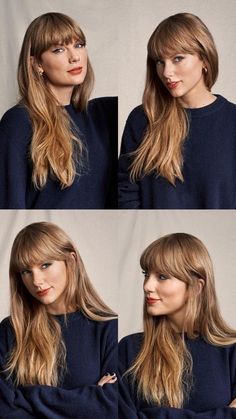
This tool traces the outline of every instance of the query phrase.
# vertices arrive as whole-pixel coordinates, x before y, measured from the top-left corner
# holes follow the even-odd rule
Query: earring
[[[44,70],[39,70],[39,75],[42,77],[44,73]]]
[[[208,71],[207,67],[204,67],[203,69],[205,73],[206,75]]]

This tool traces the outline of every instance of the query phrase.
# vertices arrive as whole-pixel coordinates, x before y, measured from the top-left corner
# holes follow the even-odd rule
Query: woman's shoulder
[[[11,327],[11,319],[9,315],[8,317],[7,317],[2,320],[1,320],[0,324],[0,328],[1,332],[3,330],[5,330]]]
[[[123,350],[127,351],[131,350],[132,352],[133,350],[135,351],[140,349],[143,339],[143,333],[136,333],[125,336],[121,339],[119,343],[119,348],[122,352]]]
[[[141,104],[133,108],[130,112],[128,116],[128,120],[136,119],[137,118],[141,117],[147,119],[147,118],[144,111],[143,104],[142,106]]]
[[[109,333],[113,334],[117,336],[118,326],[118,319],[116,318],[112,319],[108,318],[106,319],[97,321],[95,320],[90,319],[90,320],[96,329],[100,329],[101,333]]]
[[[132,365],[134,360],[137,356],[140,351],[143,339],[143,333],[136,333],[127,336],[121,339],[118,346],[119,360],[120,365],[122,369],[126,370]]]
[[[14,340],[14,333],[13,328],[10,317],[5,317],[0,323],[0,353],[4,352],[9,349],[12,345]]]
[[[219,95],[215,95],[217,98],[216,105],[218,105],[218,109],[222,112],[226,114],[231,114],[232,112],[235,118],[236,110],[236,104],[227,99],[223,96],[218,94]]]
[[[1,121],[12,121],[13,123],[18,121],[19,123],[19,120],[25,122],[30,123],[30,119],[28,110],[27,109],[22,103],[18,103],[18,104],[10,108],[6,111],[2,117]]]
[[[117,115],[118,109],[118,97],[112,96],[108,96],[110,97],[100,97],[89,100],[87,109],[88,113],[98,113],[102,112],[103,113]]]
[[[139,105],[132,109],[132,111],[130,112],[126,121],[125,129],[124,133],[129,135],[129,133],[132,133],[132,137],[133,136],[140,142],[142,138],[143,134],[147,127],[148,121],[147,117],[144,111],[143,105]]]
[[[19,133],[23,133],[23,132],[31,130],[31,122],[29,114],[27,108],[22,104],[17,104],[6,111],[2,117],[0,124],[2,129],[7,133],[16,133],[19,137]]]
[[[228,343],[226,340],[225,345],[222,341],[222,344],[215,344],[211,342],[209,342],[207,338],[201,336],[199,337],[194,339],[186,338],[185,339],[188,346],[191,352],[196,352],[197,353],[201,352],[205,354],[209,353],[211,357],[216,356],[225,357],[229,357],[234,356],[236,360],[236,340],[235,343]]]

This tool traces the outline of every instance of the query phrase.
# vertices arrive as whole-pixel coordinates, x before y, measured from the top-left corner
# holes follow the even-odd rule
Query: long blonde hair
[[[142,141],[139,147],[133,154],[134,159],[131,165],[131,170],[130,175],[132,180],[136,180],[143,175],[147,175],[153,172],[158,176],[162,176],[167,179],[170,183],[175,184],[176,179],[183,181],[182,169],[183,165],[183,161],[182,148],[188,134],[189,128],[189,122],[186,110],[181,105],[177,98],[173,98],[158,76],[156,66],[157,59],[178,53],[183,53],[196,54],[204,63],[205,72],[203,69],[204,81],[209,91],[217,79],[218,71],[218,57],[213,38],[205,24],[196,16],[189,13],[180,13],[169,17],[159,24],[151,36],[148,43],[146,84],[143,96],[143,108],[148,120],[148,125]]]
[[[150,316],[147,312],[147,307],[144,301],[144,336],[141,348],[133,364],[128,372],[138,384],[138,394],[149,402],[164,406],[180,408],[189,395],[192,384],[192,357],[185,344],[185,333],[189,339],[194,339],[200,336],[207,342],[214,345],[224,346],[236,343],[236,332],[227,325],[221,316],[216,296],[212,261],[206,248],[200,240],[190,234],[176,233],[161,238],[150,244],[143,252],[140,262],[142,268],[146,273],[156,272],[177,278],[185,283],[187,287],[188,297],[186,305],[186,311],[182,333],[177,333],[174,329],[167,316]],[[199,293],[199,279],[204,280],[204,286]]]
[[[11,320],[16,340],[5,370],[15,377],[16,384],[27,385],[39,384],[56,386],[60,381],[59,371],[65,367],[66,350],[63,342],[60,325],[54,316],[48,313],[45,306],[35,299],[27,290],[21,278],[20,271],[46,260],[56,260],[65,262],[67,274],[67,287],[65,291],[65,307],[70,311],[79,310],[91,320],[100,321],[106,321],[116,317],[115,313],[102,301],[93,287],[88,277],[82,260],[74,244],[64,231],[56,225],[46,222],[39,222],[28,225],[19,232],[14,241],[11,252],[9,273],[10,277],[11,307]]]
[[[49,176],[57,179],[63,188],[70,186],[73,182],[76,174],[80,174],[84,164],[85,156],[85,150],[79,137],[79,133],[65,109],[60,105],[47,85],[47,76],[41,75],[32,62],[32,56],[35,60],[40,61],[41,55],[53,45],[70,43],[75,39],[86,45],[86,38],[79,26],[69,17],[60,13],[47,13],[38,17],[29,25],[24,38],[18,64],[18,80],[21,102],[28,110],[32,123],[33,133],[30,152],[33,168],[32,181],[36,188],[43,188]],[[74,87],[71,100],[75,108],[79,111],[85,110],[93,87],[94,75],[89,59],[87,63],[87,73],[82,84]]]

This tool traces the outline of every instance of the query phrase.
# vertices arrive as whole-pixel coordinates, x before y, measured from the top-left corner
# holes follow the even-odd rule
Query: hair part
[[[130,167],[131,171],[130,176],[133,181],[144,175],[148,175],[152,172],[167,179],[171,184],[175,185],[176,179],[184,180],[182,175],[183,161],[182,149],[189,132],[189,123],[188,116],[186,111],[177,98],[173,98],[157,75],[156,60],[177,53],[183,53],[196,54],[202,60],[207,71],[203,71],[204,81],[207,89],[210,91],[217,78],[218,72],[218,56],[215,44],[212,36],[205,24],[195,15],[188,13],[180,13],[169,17],[160,23],[154,31],[149,40],[147,50],[147,69],[145,89],[143,95],[143,108],[148,120],[148,125],[142,141],[137,150],[132,153],[133,161]]]
[[[50,385],[57,386],[60,382],[60,372],[65,368],[66,350],[63,340],[60,326],[56,318],[48,313],[45,306],[35,299],[27,290],[21,278],[20,271],[28,267],[50,260],[65,261],[67,276],[67,287],[65,291],[65,305],[67,312],[80,310],[87,318],[96,321],[106,321],[116,317],[115,313],[104,303],[95,290],[88,277],[82,260],[74,244],[64,231],[54,224],[46,222],[39,222],[28,225],[19,232],[14,241],[11,252],[9,273],[10,277],[11,307],[11,321],[16,339],[15,345],[10,355],[6,368],[9,374],[14,376],[17,385]]]
[[[42,188],[46,183],[49,176],[58,180],[63,188],[70,186],[73,182],[76,175],[81,174],[84,164],[86,150],[79,137],[79,133],[68,113],[59,103],[47,85],[47,77],[40,74],[33,61],[40,62],[41,55],[53,45],[58,44],[67,44],[77,39],[86,45],[86,38],[79,26],[69,17],[60,13],[47,13],[38,17],[29,25],[24,38],[20,54],[18,66],[18,84],[22,103],[28,110],[32,123],[33,132],[30,153],[33,168],[32,175],[32,181],[36,188]],[[88,57],[87,62],[87,72],[83,83],[74,87],[71,100],[75,108],[79,111],[85,110],[94,84],[94,74]]]
[[[192,358],[185,343],[185,333],[190,340],[201,336],[206,342],[214,345],[223,346],[236,343],[236,331],[229,327],[222,318],[216,296],[213,267],[209,253],[203,243],[192,235],[184,233],[175,233],[160,238],[149,245],[144,251],[140,260],[141,268],[147,272],[157,272],[172,276],[186,283],[188,296],[182,333],[177,333],[167,316],[150,316],[147,311],[146,301],[144,301],[143,319],[144,325],[144,335],[141,348],[132,366],[127,372],[137,384],[138,390],[138,395],[150,403],[155,403],[160,406],[182,408],[190,393],[193,384],[192,369]],[[199,280],[204,280],[204,286],[199,288]]]

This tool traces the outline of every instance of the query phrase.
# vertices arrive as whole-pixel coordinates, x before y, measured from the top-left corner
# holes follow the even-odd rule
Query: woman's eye
[[[163,61],[159,59],[157,59],[156,62],[156,66],[158,66],[163,65]]]
[[[53,50],[52,52],[56,54],[60,53],[64,51],[64,48],[63,47],[59,47],[54,49]]]
[[[75,44],[75,48],[84,48],[85,47],[85,43],[83,43],[79,42]]]
[[[22,276],[26,276],[26,275],[30,274],[31,271],[27,269],[22,269],[24,270],[20,271],[20,275]]]
[[[161,280],[165,280],[168,279],[168,276],[163,274],[158,274],[158,278]]]
[[[45,263],[41,265],[42,270],[43,269],[47,269],[51,264],[52,263]]]
[[[185,58],[182,56],[177,56],[175,57],[174,58],[174,62],[179,62],[183,60]]]
[[[148,272],[143,270],[142,273],[143,274],[145,279],[149,278],[149,273]]]

